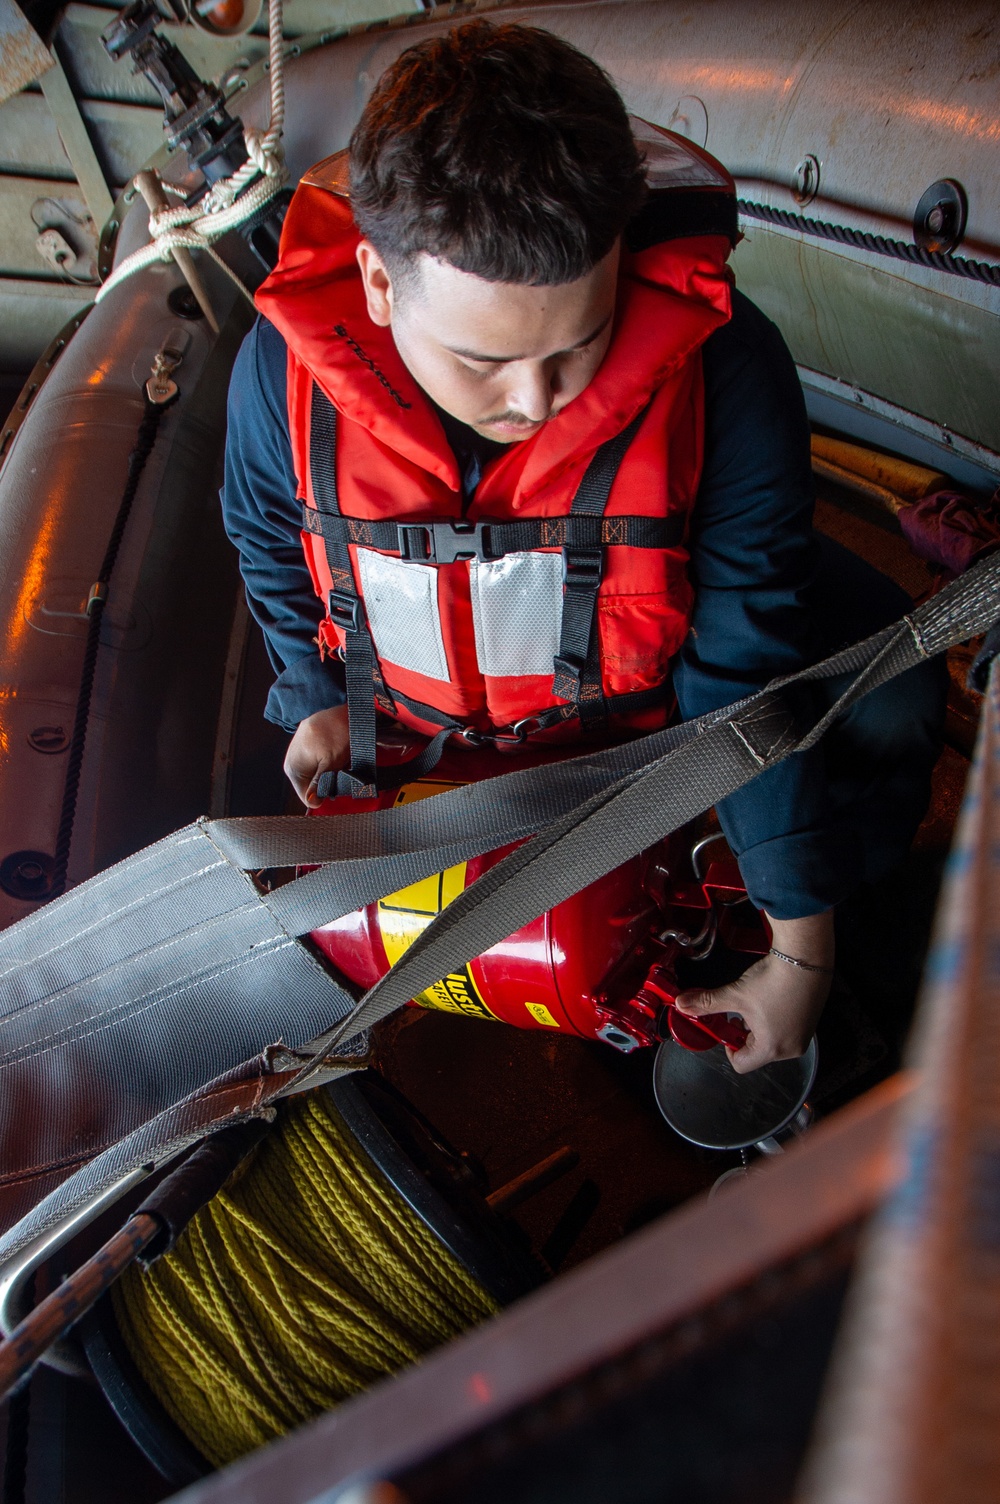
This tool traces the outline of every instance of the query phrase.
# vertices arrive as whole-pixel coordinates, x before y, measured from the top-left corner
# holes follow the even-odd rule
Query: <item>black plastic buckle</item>
[[[563,568],[562,573],[563,582],[568,588],[586,591],[595,591],[599,588],[603,575],[603,552],[599,550],[580,551],[565,547],[562,551]]]
[[[328,601],[328,614],[334,625],[346,633],[355,633],[364,626],[361,598],[351,593],[334,589],[329,592]]]
[[[476,521],[442,520],[397,524],[398,548],[401,559],[437,564],[445,564],[465,560],[491,560],[500,556],[493,553],[490,546],[490,521]]]

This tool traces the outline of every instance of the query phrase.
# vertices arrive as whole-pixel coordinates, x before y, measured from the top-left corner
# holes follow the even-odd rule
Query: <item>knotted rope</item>
[[[203,251],[220,266],[252,304],[253,294],[214,249],[212,243],[258,214],[282,188],[288,177],[281,145],[285,112],[283,64],[283,0],[268,0],[269,38],[270,118],[266,131],[247,125],[243,133],[248,159],[234,174],[216,183],[206,196],[194,205],[182,204],[149,213],[150,243],[133,252],[109,276],[95,298],[99,302],[126,279],[159,261],[170,262],[175,248]],[[177,195],[179,190],[163,182],[164,191]]]

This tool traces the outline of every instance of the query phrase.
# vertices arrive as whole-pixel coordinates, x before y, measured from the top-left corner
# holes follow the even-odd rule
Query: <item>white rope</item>
[[[126,279],[157,262],[170,262],[174,247],[203,251],[221,267],[251,303],[254,297],[239,277],[214,250],[212,243],[252,218],[278,193],[287,179],[281,142],[285,111],[283,67],[283,0],[268,0],[269,36],[270,118],[266,132],[247,125],[243,135],[249,159],[230,177],[220,180],[196,206],[182,204],[149,214],[150,243],[131,254],[111,274],[98,293],[95,301],[100,301]],[[178,193],[172,185],[163,183],[164,191]]]

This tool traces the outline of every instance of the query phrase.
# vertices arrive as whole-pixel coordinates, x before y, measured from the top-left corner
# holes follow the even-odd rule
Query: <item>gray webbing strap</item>
[[[778,681],[679,746],[625,774],[556,821],[479,878],[432,921],[392,968],[321,1044],[320,1055],[361,1028],[369,1027],[429,986],[744,785],[792,753],[812,747],[833,722],[864,695],[935,654],[988,628],[1000,613],[1000,556],[997,552],[896,625],[804,671]],[[802,733],[788,691],[794,686],[849,673],[856,678],[829,710]],[[634,751],[658,739],[654,736],[630,747]]]
[[[267,895],[265,901],[287,931],[299,934],[462,860],[535,833],[621,776],[697,736],[701,722],[691,722],[605,752],[514,772],[451,790],[426,800],[386,810],[327,819],[303,816],[226,819],[202,822],[202,829],[228,862],[245,869],[324,865]]]

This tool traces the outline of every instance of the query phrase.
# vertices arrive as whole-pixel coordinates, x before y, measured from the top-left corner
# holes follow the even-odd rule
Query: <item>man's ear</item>
[[[393,304],[393,290],[390,277],[383,261],[370,241],[363,239],[358,244],[356,253],[366,297],[368,315],[374,324],[381,327],[390,326]]]

